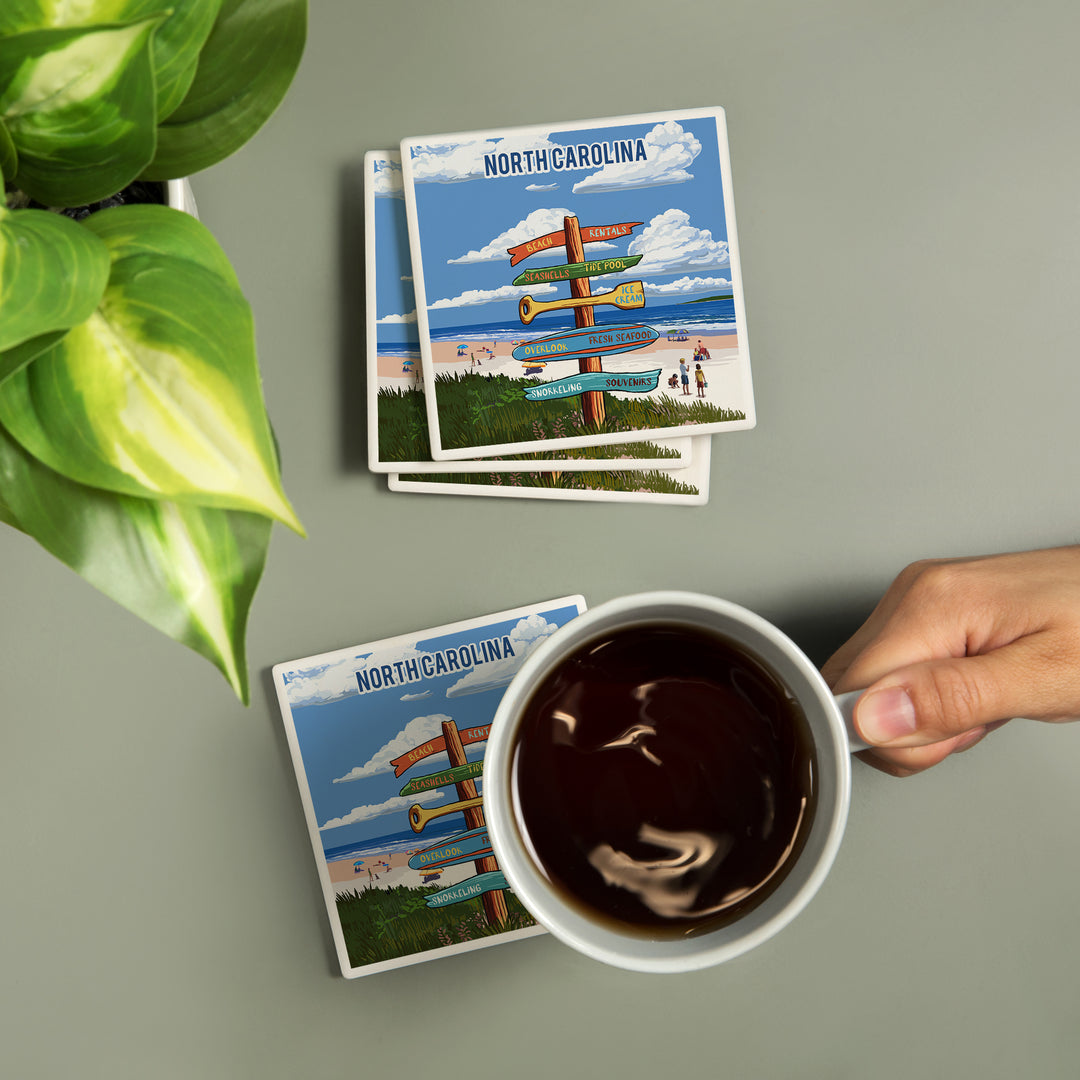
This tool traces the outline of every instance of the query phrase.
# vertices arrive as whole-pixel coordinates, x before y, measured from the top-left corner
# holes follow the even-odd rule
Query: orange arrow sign
[[[511,267],[530,255],[555,247],[565,246],[565,232],[561,229],[506,250],[511,256]],[[629,235],[634,227],[644,222],[629,222],[603,226],[580,226],[581,239],[583,243],[603,241]]]

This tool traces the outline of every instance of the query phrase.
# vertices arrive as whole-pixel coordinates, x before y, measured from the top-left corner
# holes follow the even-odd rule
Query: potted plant
[[[232,154],[258,130],[283,98],[299,63],[306,35],[306,0],[88,0],[73,6],[38,0],[3,0],[0,10],[0,365],[0,522],[26,533],[111,598],[216,664],[245,703],[250,700],[244,638],[250,605],[263,568],[273,520],[303,531],[282,487],[276,448],[263,402],[251,312],[229,261],[208,230],[191,215],[168,206],[127,202],[134,184],[183,178]],[[101,201],[125,204],[86,214]]]

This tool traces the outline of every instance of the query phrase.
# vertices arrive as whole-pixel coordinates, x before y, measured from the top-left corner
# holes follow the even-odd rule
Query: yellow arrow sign
[[[481,796],[467,799],[437,807],[426,809],[415,803],[409,810],[408,815],[411,828],[416,833],[422,832],[427,822],[434,818],[469,809],[482,806],[483,800]]]
[[[642,281],[621,283],[616,289],[589,297],[567,298],[545,302],[534,300],[530,295],[523,296],[519,302],[519,318],[523,324],[529,324],[538,313],[549,310],[565,309],[597,305],[609,305],[624,309],[633,309],[643,307],[645,303]]]

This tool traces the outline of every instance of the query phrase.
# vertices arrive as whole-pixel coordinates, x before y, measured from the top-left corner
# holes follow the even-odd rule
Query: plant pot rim
[[[191,186],[187,178],[165,181],[167,205],[185,212],[198,219],[199,215]]]

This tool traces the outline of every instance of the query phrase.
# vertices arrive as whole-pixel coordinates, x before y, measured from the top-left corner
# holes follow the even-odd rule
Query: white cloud
[[[433,714],[428,716],[416,717],[410,721],[401,732],[377,751],[366,763],[354,767],[346,774],[333,780],[333,783],[343,783],[367,778],[376,775],[393,771],[392,760],[404,754],[429,740],[442,735],[441,723],[450,721],[451,717],[441,714]],[[432,759],[439,759],[444,753],[432,755]]]
[[[353,808],[349,813],[340,817],[330,819],[319,826],[319,832],[361,822],[389,814],[397,814],[418,803],[441,802],[445,796],[445,792],[437,791],[424,792],[408,797],[392,797],[379,804],[371,804]]]
[[[446,691],[447,698],[463,696],[508,685],[516,672],[530,653],[559,628],[538,614],[532,614],[518,622],[508,635],[515,655],[477,666]]]
[[[400,700],[405,701],[411,701],[422,700],[432,695],[432,690],[426,690],[419,693],[406,693],[401,696]]]
[[[355,656],[349,655],[333,662],[293,671],[286,671],[283,676],[290,705],[295,707],[330,702],[358,693],[355,672],[365,666],[367,659],[363,655]]]
[[[691,295],[701,293],[712,293],[730,291],[732,287],[731,281],[727,279],[718,277],[694,277],[684,276],[671,282],[663,284],[644,282],[643,289],[647,296]]]
[[[373,185],[372,189],[375,197],[389,197],[404,198],[404,194],[401,167],[399,163],[389,161],[385,162],[375,161],[374,166]]]
[[[628,245],[628,255],[642,254],[643,258],[635,268],[635,273],[643,274],[674,273],[686,273],[698,270],[714,270],[731,265],[727,240],[713,240],[711,231],[693,226],[687,213],[681,209],[671,208],[653,218],[638,236]]]
[[[528,294],[535,297],[559,292],[553,284],[537,284],[530,286],[517,286],[507,285],[491,290],[467,290],[456,297],[440,299],[429,305],[429,310],[471,306],[475,306],[497,301],[518,299],[522,296]]]
[[[498,235],[479,250],[472,250],[447,262],[452,265],[505,260],[509,261],[508,249],[553,232],[562,230],[564,226],[564,217],[573,216],[573,211],[563,208],[541,208],[533,211],[524,219]],[[560,247],[552,250],[558,253],[564,250]],[[595,245],[590,245],[591,251]]]
[[[432,143],[410,149],[414,180],[421,182],[451,183],[484,177],[484,156],[493,153],[508,153],[530,149],[551,149],[553,145],[545,134],[517,134],[498,140],[477,139],[470,142]]]
[[[285,672],[284,679],[290,705],[295,707],[326,703],[359,694],[356,672],[388,664],[392,665],[422,655],[414,647],[398,647],[364,655],[348,654],[332,662]]]
[[[551,183],[549,184],[530,184],[526,186],[525,190],[532,192],[543,192],[557,190],[559,185],[555,183]]]
[[[415,308],[413,311],[406,314],[391,314],[377,320],[377,324],[411,324],[417,322],[417,316]]]
[[[693,178],[687,170],[701,151],[701,143],[691,132],[687,132],[675,120],[656,125],[645,137],[646,159],[626,163],[607,165],[575,184],[573,190],[575,194],[604,192],[682,183]]]

